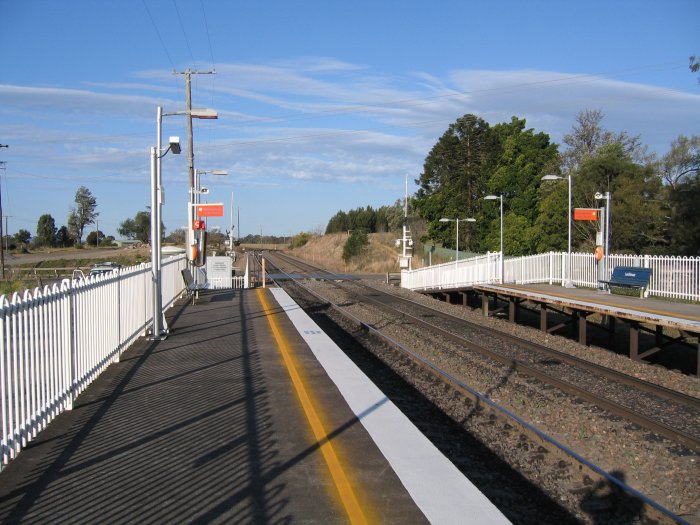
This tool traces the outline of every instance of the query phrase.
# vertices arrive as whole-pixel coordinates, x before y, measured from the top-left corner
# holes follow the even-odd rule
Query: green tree
[[[99,230],[94,232],[94,230],[87,234],[86,241],[86,245],[93,245],[97,246],[103,243],[105,236],[103,232]]]
[[[149,243],[150,235],[150,224],[151,220],[150,215],[150,211],[138,211],[133,219],[127,219],[121,223],[117,231],[121,235],[127,238],[127,239],[138,240],[144,243]],[[163,227],[162,232],[166,231]]]
[[[700,253],[700,209],[698,205],[700,201],[700,177],[696,171],[694,176],[689,178],[683,182],[669,189],[669,200],[671,219],[668,234],[670,241],[669,252],[674,255],[683,256],[692,256],[697,257]]]
[[[536,223],[538,216],[539,189],[543,175],[552,173],[558,169],[560,160],[556,144],[551,143],[548,134],[541,132],[537,133],[532,129],[526,129],[526,120],[513,117],[510,122],[495,125],[492,129],[498,141],[499,147],[494,168],[487,184],[488,193],[503,195],[504,201],[504,250],[509,255],[524,255],[536,252]],[[481,250],[500,250],[500,208],[496,206],[483,206],[479,217],[481,224],[490,224],[487,229],[481,228],[481,232],[486,235],[480,244]],[[494,231],[498,231],[498,237],[494,239]]]
[[[652,165],[641,165],[633,161],[620,144],[609,144],[598,151],[595,156],[586,160],[581,166],[578,173],[577,200],[589,208],[597,208],[603,204],[593,196],[598,192],[611,194],[611,251],[630,251],[638,254],[648,250],[660,251],[669,242],[664,233],[664,218],[661,182]],[[588,247],[593,247],[596,226],[592,224],[577,227],[577,231],[585,235],[584,244]]]
[[[342,259],[347,263],[354,257],[362,253],[364,247],[369,244],[368,236],[366,231],[361,229],[356,229],[351,234],[344,245],[343,250]]]
[[[14,236],[16,241],[18,245],[25,246],[30,242],[31,238],[31,233],[24,229],[20,229]]]
[[[689,68],[693,73],[697,73],[700,69],[700,59],[699,59],[694,55],[693,55],[689,57]],[[700,83],[700,79],[698,79],[699,84]]]
[[[299,248],[303,246],[308,243],[312,236],[310,233],[305,232],[301,232],[293,237],[291,243],[291,248]]]
[[[543,182],[539,189],[539,197],[537,205],[538,215],[535,221],[533,240],[535,247],[535,252],[541,253],[553,250],[564,251],[568,250],[568,181],[557,181],[555,182]]]
[[[479,209],[479,200],[484,194],[488,178],[495,162],[498,150],[497,138],[486,121],[468,113],[452,124],[433,147],[425,160],[422,174],[416,182],[419,186],[414,203],[418,214],[428,221],[428,230],[425,240],[429,238],[439,242],[446,246],[454,246],[455,239],[449,224],[439,222],[440,218],[461,218],[474,217]]]
[[[69,217],[69,228],[72,223],[74,230],[74,234],[76,235],[78,244],[82,244],[82,238],[84,230],[86,226],[94,223],[99,214],[96,210],[97,204],[96,198],[92,194],[88,188],[81,186],[77,191],[75,195],[75,207],[71,209]]]
[[[60,227],[57,231],[56,236],[56,245],[62,247],[68,247],[73,246],[74,240],[69,231],[65,225]]]
[[[346,212],[340,210],[330,219],[326,228],[326,234],[339,233],[351,229],[348,222],[348,217]]]
[[[56,245],[56,238],[57,230],[54,218],[49,214],[44,214],[40,216],[37,224],[36,235],[33,242],[38,246],[45,246],[52,247]]]

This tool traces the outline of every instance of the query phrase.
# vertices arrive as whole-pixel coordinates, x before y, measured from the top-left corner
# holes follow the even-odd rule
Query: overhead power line
[[[175,65],[161,36],[157,26],[153,17],[147,5],[145,0],[141,0],[150,19],[155,31],[158,38],[173,69],[175,69]]]
[[[177,4],[176,0],[172,0],[179,23],[181,29],[183,34],[184,39],[194,66],[196,70],[196,61],[193,54],[187,34]]]
[[[206,14],[204,7],[203,0],[200,0],[200,4],[202,11],[205,29],[207,37],[208,46],[209,46],[211,60],[212,64],[212,68],[216,69],[215,68],[215,61],[213,51],[208,24]],[[211,77],[214,78],[216,77]]]

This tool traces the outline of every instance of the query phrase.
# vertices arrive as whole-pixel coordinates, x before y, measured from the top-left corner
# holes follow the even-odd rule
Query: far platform
[[[520,304],[524,302],[533,303],[540,312],[540,329],[551,333],[571,324],[581,344],[588,344],[587,329],[588,317],[597,314],[603,316],[602,323],[598,325],[607,330],[611,340],[615,335],[616,319],[629,326],[629,357],[635,360],[642,360],[676,342],[698,339],[695,343],[698,348],[696,355],[696,373],[700,374],[700,305],[654,298],[640,298],[584,288],[567,288],[557,285],[535,284],[526,285],[506,284],[478,284],[472,286],[453,290],[427,291],[421,293],[450,299],[456,295],[461,296],[462,304],[467,306],[469,294],[481,295],[481,308],[486,316],[506,311],[510,322],[516,322]],[[649,332],[655,335],[655,344],[640,353],[639,332]],[[563,323],[548,327],[548,312],[555,312],[566,315],[569,319]],[[499,306],[499,299],[506,303]]]

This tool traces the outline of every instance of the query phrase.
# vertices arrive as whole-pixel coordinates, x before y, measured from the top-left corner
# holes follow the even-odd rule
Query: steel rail
[[[516,371],[530,376],[538,380],[552,385],[567,393],[581,398],[671,440],[694,450],[700,450],[700,438],[650,418],[646,415],[546,373],[523,361],[503,355],[412,315],[397,309],[373,298],[349,290],[338,283],[333,284],[385,309],[390,309],[394,315],[404,316],[413,322],[457,344],[462,345]],[[518,345],[524,345],[538,351],[551,350],[520,338],[494,330],[489,333]],[[615,371],[607,378],[616,380],[618,376],[627,380],[627,384],[635,384],[637,379]],[[638,379],[652,392],[663,392],[667,394],[672,391]],[[697,408],[698,399],[678,393],[684,404],[687,396]],[[463,321],[459,318],[418,305],[434,314],[443,315]],[[592,370],[602,370],[606,373],[611,369],[595,365]],[[375,292],[394,297],[376,289],[363,285]],[[479,331],[484,332],[483,327],[478,327]],[[586,360],[579,361],[590,364]],[[306,266],[313,267],[304,262]]]

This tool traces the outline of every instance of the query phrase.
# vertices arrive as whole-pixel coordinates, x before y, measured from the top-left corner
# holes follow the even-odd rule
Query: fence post
[[[121,291],[122,283],[123,279],[122,270],[118,270],[117,289],[117,297],[116,301],[117,309],[117,326],[116,330],[117,334],[117,342],[116,357],[115,362],[119,362],[121,354],[122,348],[121,325],[122,320],[121,315]]]
[[[69,329],[69,338],[70,342],[69,347],[69,369],[70,373],[69,382],[69,389],[66,410],[72,410],[74,404],[76,388],[76,377],[77,373],[76,369],[77,365],[76,358],[76,348],[75,311],[75,302],[73,290],[73,279],[71,279],[68,289]]]

